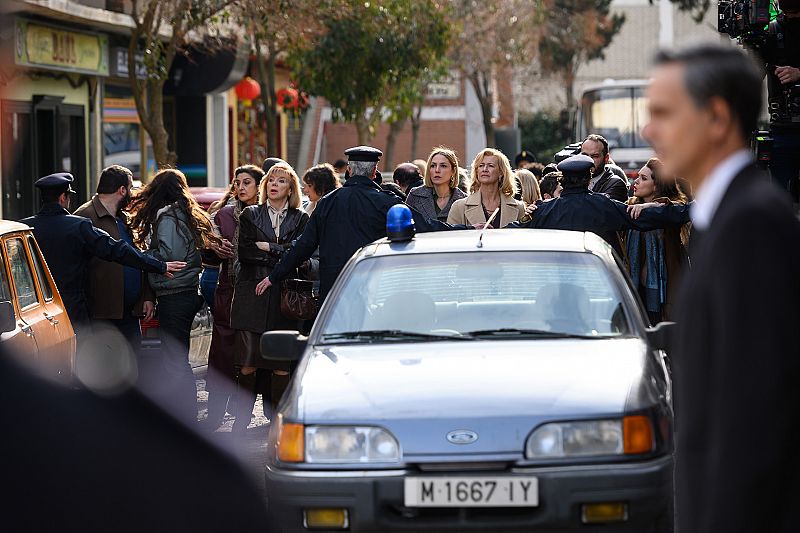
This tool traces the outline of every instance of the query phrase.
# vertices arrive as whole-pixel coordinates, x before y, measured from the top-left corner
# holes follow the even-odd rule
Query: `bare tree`
[[[163,90],[176,55],[184,50],[194,33],[199,38],[201,32],[207,40],[219,39],[220,35],[216,30],[216,23],[226,22],[226,7],[232,4],[232,0],[139,0],[133,2],[132,18],[134,23],[128,46],[128,73],[140,122],[152,141],[156,165],[160,168],[176,165],[177,155],[169,149],[169,134],[165,127],[163,109]],[[137,55],[141,49],[144,53],[144,69],[146,74],[142,80],[137,76]]]

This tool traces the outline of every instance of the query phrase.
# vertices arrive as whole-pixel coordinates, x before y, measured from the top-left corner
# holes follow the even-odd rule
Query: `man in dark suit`
[[[628,195],[628,188],[626,182],[615,174],[610,166],[610,157],[608,141],[600,135],[594,134],[590,134],[581,145],[581,154],[592,158],[594,164],[592,172],[592,178],[589,184],[589,191],[597,193],[605,194],[613,199],[622,202],[627,201]]]
[[[761,73],[745,54],[734,47],[707,45],[659,55],[648,95],[651,118],[643,132],[670,173],[688,179],[696,193],[692,215],[694,231],[690,245],[692,268],[684,281],[676,307],[678,326],[672,355],[676,417],[676,503],[679,533],[797,532],[795,509],[800,497],[800,385],[800,354],[796,332],[800,321],[800,227],[787,198],[757,170],[748,151],[749,135],[755,130],[761,105]]]

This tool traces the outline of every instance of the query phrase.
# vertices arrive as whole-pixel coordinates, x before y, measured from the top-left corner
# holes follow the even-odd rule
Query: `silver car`
[[[356,253],[339,277],[308,338],[293,332],[269,332],[262,337],[262,351],[269,360],[300,360],[292,384],[282,400],[269,439],[266,484],[269,511],[276,531],[345,530],[356,532],[423,531],[670,531],[672,522],[672,411],[665,351],[669,324],[648,329],[646,317],[610,247],[595,234],[563,231],[505,230],[424,233],[405,243],[377,241]]]

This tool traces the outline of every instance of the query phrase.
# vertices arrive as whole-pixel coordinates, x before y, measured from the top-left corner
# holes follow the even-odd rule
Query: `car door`
[[[57,332],[56,350],[59,360],[62,364],[61,371],[65,377],[70,375],[74,369],[74,363],[76,347],[76,340],[74,331],[62,300],[35,239],[31,233],[26,236],[29,255],[32,261],[40,294],[42,295],[44,309],[43,314]]]
[[[58,351],[58,334],[53,325],[46,317],[46,309],[43,298],[36,284],[30,259],[22,234],[14,234],[5,239],[5,247],[11,272],[11,276],[20,311],[20,319],[25,325],[21,327],[25,333],[31,333],[35,339],[38,349],[38,357],[37,364],[47,376],[67,378],[64,372],[69,370],[70,361],[64,361],[65,356]]]
[[[25,362],[34,362],[38,357],[38,347],[31,327],[22,320],[19,305],[10,282],[10,269],[5,246],[3,242],[0,246],[0,301],[11,301],[15,310],[16,326],[14,330],[0,334],[0,341],[8,352]]]

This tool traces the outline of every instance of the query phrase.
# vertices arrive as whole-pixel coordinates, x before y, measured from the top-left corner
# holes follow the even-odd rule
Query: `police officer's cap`
[[[515,166],[518,167],[521,162],[524,161],[531,163],[535,163],[537,162],[536,158],[533,153],[529,152],[530,151],[522,150],[515,158]]]
[[[580,178],[591,178],[591,171],[594,165],[593,159],[585,155],[575,155],[564,160],[557,165],[557,169],[565,176]]]
[[[377,162],[379,161],[383,154],[381,151],[375,148],[367,146],[357,146],[346,150],[344,152],[350,161]]]
[[[48,175],[39,179],[35,183],[36,187],[43,190],[52,190],[63,189],[64,192],[75,193],[75,191],[71,188],[71,184],[74,180],[73,176],[69,173],[65,172],[61,172]]]

